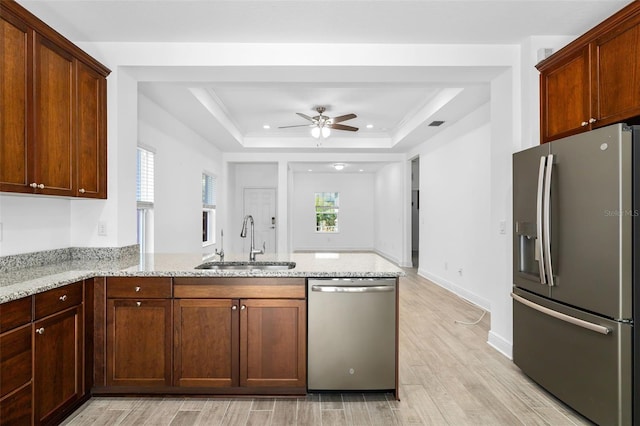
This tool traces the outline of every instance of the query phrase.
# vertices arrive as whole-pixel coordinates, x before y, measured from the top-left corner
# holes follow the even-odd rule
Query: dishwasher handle
[[[395,290],[395,286],[393,285],[360,286],[346,286],[324,285],[312,285],[310,289],[314,292],[343,293],[358,293],[381,292],[391,292]]]

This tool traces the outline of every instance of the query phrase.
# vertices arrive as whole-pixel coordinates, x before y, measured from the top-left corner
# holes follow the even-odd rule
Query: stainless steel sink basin
[[[273,271],[282,270],[287,270],[295,268],[296,264],[295,262],[266,262],[268,261],[260,262],[261,261],[247,262],[236,261],[224,262],[214,261],[204,263],[195,267],[195,269],[224,270],[243,270],[247,271],[254,270],[269,270]]]

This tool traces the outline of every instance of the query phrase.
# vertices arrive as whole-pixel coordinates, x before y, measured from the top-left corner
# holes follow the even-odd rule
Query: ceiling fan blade
[[[348,114],[340,116],[335,117],[331,119],[332,123],[337,123],[352,119],[357,117],[357,115],[352,113],[350,114]]]
[[[295,113],[305,119],[314,123],[318,121],[313,118],[305,114],[301,113]]]
[[[277,127],[280,129],[287,128],[304,127],[313,127],[316,125],[312,124],[304,124],[302,125],[281,126]]]
[[[353,132],[360,130],[356,127],[346,125],[338,124],[330,124],[326,126],[332,129],[350,131],[355,131]]]

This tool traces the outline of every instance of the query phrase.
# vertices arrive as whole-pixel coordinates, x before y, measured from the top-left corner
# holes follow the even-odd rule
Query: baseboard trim
[[[496,334],[492,331],[489,331],[488,335],[488,339],[487,343],[496,350],[501,353],[508,358],[512,360],[512,356],[513,352],[512,343],[507,341],[502,337]]]

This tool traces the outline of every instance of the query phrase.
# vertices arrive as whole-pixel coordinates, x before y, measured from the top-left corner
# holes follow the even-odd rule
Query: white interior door
[[[277,251],[276,242],[276,188],[244,188],[244,215],[250,215],[254,218],[255,238],[255,245],[257,249],[261,248],[264,241],[266,248],[265,253],[274,253]],[[243,243],[243,250],[248,251],[250,244],[249,233]]]

